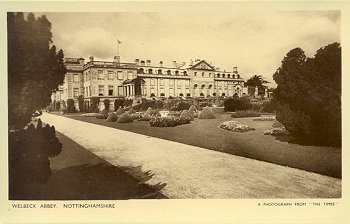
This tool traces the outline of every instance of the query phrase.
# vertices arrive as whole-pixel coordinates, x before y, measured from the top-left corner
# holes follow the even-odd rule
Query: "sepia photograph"
[[[222,200],[255,199],[258,207],[286,207],[335,206],[343,198],[342,137],[342,30],[343,15],[340,9],[285,10],[239,10],[222,12],[202,10],[146,10],[96,11],[92,9],[80,11],[6,10],[6,48],[7,68],[6,78],[7,92],[7,190],[6,195],[12,209],[32,208],[97,209],[116,209],[119,201],[163,203],[186,199],[218,199]],[[311,203],[305,199],[319,200]]]

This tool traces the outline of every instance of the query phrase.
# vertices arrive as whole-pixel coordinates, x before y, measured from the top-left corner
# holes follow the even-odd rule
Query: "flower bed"
[[[264,132],[264,135],[271,135],[275,136],[280,135],[289,135],[289,132],[284,128],[275,128],[268,130]]]
[[[253,121],[273,121],[276,119],[273,117],[257,117],[259,118],[254,118]]]
[[[190,123],[190,118],[188,117],[181,117],[173,116],[170,116],[166,117],[157,117],[151,118],[150,122],[150,126],[153,127],[174,127],[179,125],[188,124]]]
[[[82,114],[81,116],[86,117],[95,117],[101,114],[99,113],[84,113],[86,114]]]
[[[233,118],[249,117],[260,117],[261,115],[260,113],[255,111],[249,110],[240,110],[242,111],[237,111],[232,113],[231,116]]]
[[[253,130],[255,130],[256,129],[246,124],[242,123],[238,121],[227,121],[220,124],[220,128],[230,131],[237,132],[245,132]]]

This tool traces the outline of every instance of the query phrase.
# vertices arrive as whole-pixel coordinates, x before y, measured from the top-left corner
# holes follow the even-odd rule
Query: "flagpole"
[[[117,40],[117,56],[119,56],[119,40]]]

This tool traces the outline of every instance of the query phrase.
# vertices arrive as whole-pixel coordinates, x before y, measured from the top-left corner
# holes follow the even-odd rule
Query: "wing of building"
[[[112,105],[114,100],[118,98],[128,98],[132,99],[152,97],[168,97],[185,96],[198,97],[221,96],[232,96],[236,95],[241,96],[244,94],[244,81],[235,67],[230,71],[222,71],[204,60],[199,60],[191,61],[188,65],[184,62],[180,63],[173,61],[170,65],[166,65],[161,61],[153,65],[151,60],[143,60],[137,59],[131,63],[120,63],[120,57],[116,56],[113,61],[95,61],[92,56],[87,63],[83,58],[66,58],[65,62],[67,69],[64,82],[52,96],[52,100],[61,101],[66,101],[69,99],[77,99],[81,94],[84,98],[84,101],[88,103],[92,97],[99,97],[101,102],[106,98],[110,100]]]

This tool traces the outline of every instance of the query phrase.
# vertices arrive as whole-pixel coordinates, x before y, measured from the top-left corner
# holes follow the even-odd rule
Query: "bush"
[[[138,119],[138,121],[149,121],[153,118],[148,114],[144,114],[141,118]]]
[[[207,107],[206,107],[199,113],[198,118],[201,119],[214,119],[215,117],[214,113]]]
[[[131,99],[125,99],[123,105],[124,103],[124,107],[131,107],[133,102],[133,100]]]
[[[156,111],[154,110],[150,107],[149,107],[145,113],[145,115],[146,115],[150,116],[155,115]]]
[[[130,110],[126,112],[127,114],[131,115],[137,112],[132,108],[130,108]]]
[[[263,102],[262,108],[261,112],[270,113],[276,113],[278,110],[278,102],[277,104],[276,100],[272,99],[269,101],[267,101]]]
[[[106,115],[108,115],[108,110],[104,109],[101,111],[101,114]]]
[[[78,100],[79,107],[79,111],[82,112],[84,111],[84,97],[81,95],[79,95]]]
[[[115,99],[114,104],[114,110],[116,111],[118,109],[123,107],[124,105],[124,100],[122,99]]]
[[[189,113],[193,114],[193,113],[197,111],[196,107],[194,105],[190,105],[192,106],[188,109]]]
[[[108,112],[107,114],[103,114],[99,113],[100,114],[96,115],[96,119],[107,119],[109,115],[108,116]]]
[[[187,117],[180,117],[171,116],[167,117],[155,117],[150,120],[150,126],[153,127],[174,127],[179,125],[188,124],[190,123],[190,119]]]
[[[271,135],[275,136],[284,135],[289,135],[289,133],[284,127],[282,128],[275,128],[268,130],[264,132],[264,135]]]
[[[190,108],[191,104],[189,102],[183,101],[179,101],[171,108],[170,109],[170,110],[177,111],[188,110]]]
[[[242,111],[237,111],[231,114],[231,117],[234,118],[249,117],[260,117],[261,115],[260,113],[255,111],[249,110],[244,110]]]
[[[40,119],[39,118],[37,128],[32,124],[29,125],[27,129],[22,129],[18,131],[10,132],[9,133],[9,198],[13,200],[36,199],[40,198],[40,187],[47,181],[51,174],[49,158],[54,157],[60,154],[62,150],[62,145],[56,136],[55,127],[47,125],[44,128]]]
[[[115,113],[110,113],[107,118],[106,121],[109,122],[113,122],[117,121],[118,117],[119,116]]]
[[[224,110],[227,111],[233,111],[244,110],[248,110],[252,109],[253,106],[251,102],[249,97],[243,96],[245,97],[238,97],[240,98],[235,97],[233,98],[229,98],[224,101]]]
[[[133,122],[133,118],[129,115],[126,113],[124,113],[118,117],[117,122],[118,123],[131,123]]]
[[[109,111],[110,104],[110,100],[109,99],[105,99],[103,103],[104,103],[104,107],[106,107],[104,109],[108,111]]]
[[[98,97],[92,97],[91,100],[90,108],[90,112],[97,113],[99,112],[99,108],[98,108],[100,100]]]
[[[74,104],[74,100],[72,99],[68,99],[67,102],[67,107],[66,112],[71,113],[75,113],[76,111],[75,105]]]
[[[123,108],[118,108],[117,112],[116,110],[116,115],[118,115],[118,116],[126,112],[125,111]]]
[[[189,111],[185,110],[183,111],[182,112],[180,116],[181,117],[187,117],[191,120],[189,121],[192,121],[194,120],[193,116]]]

